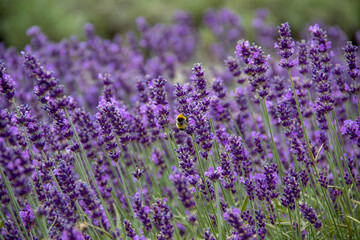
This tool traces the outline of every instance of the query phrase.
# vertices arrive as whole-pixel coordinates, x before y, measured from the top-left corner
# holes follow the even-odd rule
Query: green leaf
[[[120,232],[122,228],[122,227],[120,215],[116,206],[114,205],[116,204],[113,204],[114,210],[115,208],[116,220],[116,225],[119,230]]]
[[[241,208],[241,212],[244,212],[246,208],[249,198],[247,195],[243,203]]]
[[[357,223],[358,224],[360,224],[360,221],[359,220],[352,217],[348,215],[345,216],[345,217]]]

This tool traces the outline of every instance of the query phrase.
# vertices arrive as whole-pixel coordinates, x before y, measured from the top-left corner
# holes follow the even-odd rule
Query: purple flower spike
[[[236,59],[230,56],[225,60],[225,62],[230,72],[233,76],[237,82],[237,83],[242,84],[246,81],[246,78],[241,77],[241,73],[242,73],[239,65]]]
[[[208,177],[211,181],[215,182],[216,181],[220,178],[221,174],[221,167],[218,166],[215,171],[213,167],[209,167],[208,171],[205,171],[204,175]]]
[[[258,233],[259,239],[265,239],[265,234],[266,236],[267,232],[265,225],[265,217],[261,210],[260,209],[255,211],[256,219],[256,220],[258,224]]]
[[[261,47],[259,47],[254,44],[250,45],[249,41],[240,40],[236,47],[236,52],[237,57],[243,61],[246,65],[244,72],[250,77],[249,80],[251,86],[253,90],[257,92],[259,96],[263,98],[267,96],[269,92],[269,83],[267,73],[268,68],[267,60],[270,56],[266,56]]]
[[[280,62],[280,66],[284,68],[288,69],[292,68],[295,64],[294,60],[288,58],[294,53],[294,49],[295,43],[291,37],[291,36],[290,26],[288,22],[282,24],[281,25],[278,29],[279,34],[280,38],[279,39],[279,44],[275,43],[275,48],[279,49],[278,53],[282,58]]]
[[[213,235],[213,233],[212,235],[209,229],[204,229],[204,240],[216,240],[216,239]]]
[[[245,189],[248,195],[250,200],[253,201],[254,199],[254,193],[255,187],[252,180],[247,178],[246,178],[244,183],[245,187]]]
[[[136,235],[136,233],[131,224],[131,222],[130,222],[126,219],[125,218],[123,223],[125,228],[126,233],[126,237],[127,236],[131,238],[134,238]]]
[[[150,210],[148,206],[144,206],[142,202],[142,199],[139,193],[137,192],[134,197],[133,199],[134,201],[134,205],[135,217],[137,217],[143,224],[145,228],[145,230],[149,232],[152,228],[151,219],[150,221],[149,214]]]
[[[25,227],[28,231],[30,231],[35,222],[34,223],[35,217],[33,211],[28,203],[25,208],[26,209],[22,209],[19,213],[21,219]]]
[[[167,203],[168,200],[165,198],[163,199],[157,199],[152,209],[154,221],[160,230],[160,232],[157,236],[157,239],[160,240],[172,239],[173,237],[174,229],[175,231],[173,224],[170,222],[172,221],[174,216],[173,215],[169,206]]]
[[[284,207],[288,207],[291,211],[295,210],[295,206],[296,206],[295,200],[300,198],[300,193],[301,191],[299,182],[298,184],[297,173],[296,176],[292,176],[290,172],[287,172],[285,177],[283,179],[285,187],[284,188],[283,197],[281,198],[281,202]]]
[[[309,52],[309,48],[308,43],[304,40],[303,40],[297,44],[299,49],[298,52],[298,59],[299,71],[301,74],[305,74],[309,72],[308,67],[309,61],[308,63]],[[311,85],[307,85],[306,87],[310,88]]]
[[[249,177],[250,172],[252,172],[252,166],[251,168],[252,162],[250,156],[243,143],[241,137],[231,136],[229,139],[229,143],[227,147],[227,149],[230,153],[230,155],[235,171],[238,175],[238,176],[242,176]]]
[[[253,237],[253,233],[246,228],[243,223],[241,219],[241,212],[236,208],[232,209],[227,209],[225,213],[223,215],[224,220],[228,222],[235,230],[234,234],[236,237],[232,239],[250,239]]]
[[[155,111],[157,115],[157,119],[159,124],[161,127],[165,127],[169,124],[169,120],[170,108],[167,99],[167,94],[165,90],[165,84],[168,82],[161,76],[159,76],[159,77],[153,80],[149,87],[151,94],[152,99],[154,102],[156,106]]]
[[[355,83],[360,74],[360,68],[357,64],[357,57],[358,47],[353,45],[351,41],[348,41],[346,45],[343,49],[344,49],[346,59],[348,66],[348,71],[347,71],[349,75],[353,80]],[[356,88],[354,84],[353,84],[349,87],[348,92],[351,94],[359,94],[360,92],[360,88],[358,85]]]
[[[313,209],[309,206],[305,204],[305,202],[301,203],[299,203],[300,211],[306,220],[308,220],[316,229],[320,229],[322,225],[321,221],[316,215]]]
[[[323,172],[320,172],[318,182],[319,180],[320,185],[325,188],[328,188],[329,180],[328,182],[327,178],[325,174],[325,171],[321,171]]]
[[[172,173],[169,178],[173,183],[174,184],[178,194],[182,203],[186,209],[191,209],[195,207],[195,203],[193,195],[191,193],[188,188],[188,183],[184,175],[179,172],[180,171],[175,168],[174,168]]]
[[[194,96],[193,95],[194,100],[199,100],[209,95],[209,93],[206,88],[206,84],[207,82],[205,76],[205,71],[200,63],[196,63],[193,67],[193,74],[195,77],[195,90],[196,92]]]
[[[15,83],[11,76],[5,73],[6,69],[3,60],[0,59],[0,91],[4,94],[5,94],[6,99],[11,102],[13,99],[15,95]]]
[[[317,24],[308,28],[311,32],[313,37],[309,55],[312,63],[312,79],[316,84],[318,95],[317,99],[316,99],[314,108],[315,108],[317,119],[319,123],[324,119],[324,115],[330,112],[333,108],[334,99],[332,95],[330,75],[331,63],[330,65],[331,55],[329,51],[331,48],[331,42],[327,40],[327,36],[326,32],[322,29]],[[319,124],[321,130],[327,130],[327,123],[323,124]]]
[[[84,240],[84,238],[82,234],[76,229],[72,227],[62,232],[61,237],[61,239],[66,240]]]
[[[132,172],[133,176],[137,179],[140,179],[142,175],[142,172],[143,174],[144,170],[142,170],[137,167],[136,168],[135,172]]]

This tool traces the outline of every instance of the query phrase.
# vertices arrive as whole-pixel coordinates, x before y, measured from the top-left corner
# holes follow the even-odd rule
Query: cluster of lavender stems
[[[26,32],[32,41],[20,52],[0,44],[0,240],[21,239],[31,240],[40,239],[133,239],[137,240],[204,239],[214,240],[241,239],[360,239],[360,111],[359,88],[360,63],[358,46],[344,37],[344,43],[327,31],[331,26],[315,24],[307,28],[308,38],[293,40],[290,23],[282,23],[277,29],[264,23],[267,15],[264,10],[258,11],[254,24],[257,45],[247,40],[240,16],[228,9],[206,11],[203,21],[216,40],[210,47],[209,59],[197,59],[201,38],[190,14],[182,11],[175,12],[171,23],[150,25],[143,16],[138,18],[136,31],[106,39],[99,37],[90,23],[84,27],[85,41],[70,37],[58,42],[51,41],[36,25]],[[183,129],[176,127],[179,113],[186,117]]]

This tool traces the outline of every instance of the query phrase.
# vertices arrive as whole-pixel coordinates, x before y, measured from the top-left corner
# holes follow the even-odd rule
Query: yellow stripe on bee
[[[178,120],[180,118],[186,120],[186,118],[182,113],[178,115],[177,118]]]
[[[177,128],[181,130],[186,129],[186,125],[179,126],[181,125],[176,124]]]

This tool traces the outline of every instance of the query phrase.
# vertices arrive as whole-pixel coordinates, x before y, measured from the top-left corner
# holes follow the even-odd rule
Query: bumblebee
[[[178,129],[183,131],[187,129],[188,125],[187,118],[181,113],[177,116],[176,121],[176,125]]]

